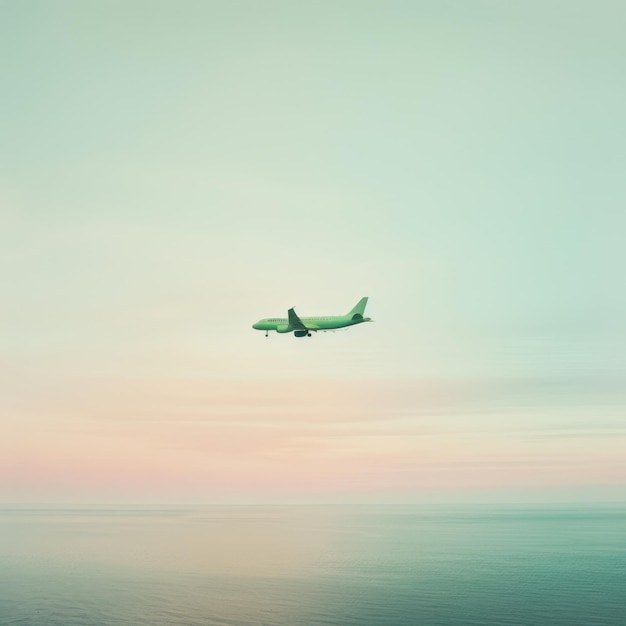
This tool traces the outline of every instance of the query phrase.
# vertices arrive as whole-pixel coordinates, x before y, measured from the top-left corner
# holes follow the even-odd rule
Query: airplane
[[[301,318],[296,314],[294,308],[288,309],[288,318],[265,318],[252,325],[252,329],[264,330],[266,338],[271,329],[279,333],[286,333],[293,332],[296,337],[311,336],[312,332],[333,330],[347,327],[361,323],[374,321],[363,315],[369,297],[364,297],[346,315],[332,316],[305,317]]]

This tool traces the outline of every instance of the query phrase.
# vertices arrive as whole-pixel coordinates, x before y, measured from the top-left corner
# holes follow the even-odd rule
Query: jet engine
[[[309,335],[310,337],[310,333],[306,330],[296,330],[295,329],[294,334],[296,337],[303,337]]]

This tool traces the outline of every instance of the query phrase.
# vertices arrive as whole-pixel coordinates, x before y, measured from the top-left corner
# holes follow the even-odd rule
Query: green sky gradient
[[[5,385],[0,416],[10,438],[17,410],[32,414],[32,427],[55,423],[42,401],[53,387],[66,401],[86,380],[161,383],[190,380],[209,387],[219,381],[240,386],[266,380],[277,386],[331,380],[376,387],[384,407],[387,381],[401,381],[407,413],[423,413],[420,397],[405,390],[426,380],[445,381],[447,395],[470,380],[486,391],[482,403],[442,411],[469,411],[481,433],[494,409],[525,408],[512,418],[510,437],[529,420],[540,431],[543,411],[559,411],[559,419],[546,425],[551,437],[592,434],[594,441],[625,440],[623,409],[626,401],[625,188],[626,82],[623,78],[625,5],[621,2],[116,2],[0,1],[0,73],[3,77],[0,125],[0,268],[3,286],[0,338]],[[283,316],[291,305],[302,315],[343,314],[366,294],[374,324],[304,340],[263,336],[249,328],[260,317]],[[575,461],[569,489],[584,481],[585,465]],[[626,466],[613,458],[616,483],[624,484]],[[541,482],[531,473],[523,486],[533,490]],[[581,447],[579,459],[602,461]],[[281,407],[280,393],[267,406]]]

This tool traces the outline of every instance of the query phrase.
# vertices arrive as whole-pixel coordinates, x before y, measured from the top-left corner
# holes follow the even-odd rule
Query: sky
[[[626,296],[623,286],[626,183],[625,4],[618,2],[461,0],[272,2],[0,0],[0,502],[344,502],[587,501],[626,500]],[[307,338],[261,333],[250,326],[262,317],[284,316],[292,305],[301,316],[344,314],[364,295],[375,323]]]

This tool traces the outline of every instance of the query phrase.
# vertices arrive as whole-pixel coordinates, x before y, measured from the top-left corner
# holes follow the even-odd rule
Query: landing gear
[[[310,337],[313,335],[309,332],[308,334],[307,332],[307,336]]]
[[[268,331],[266,330],[265,338],[266,337],[270,336],[269,335]]]

